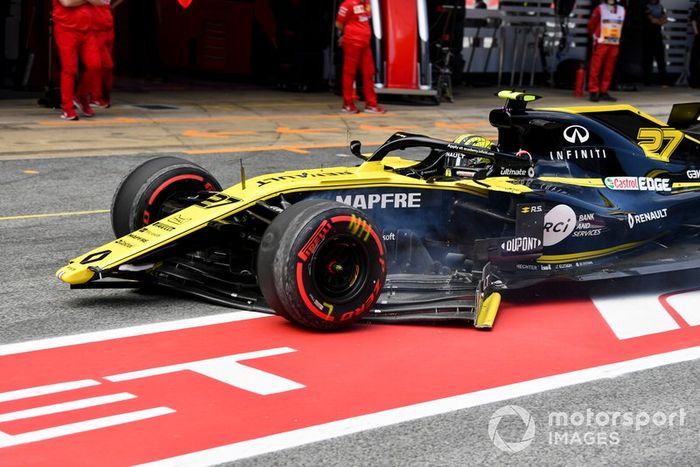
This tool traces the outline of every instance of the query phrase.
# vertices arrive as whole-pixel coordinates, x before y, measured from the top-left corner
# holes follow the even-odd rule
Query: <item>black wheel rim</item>
[[[314,253],[313,262],[311,268],[313,281],[319,293],[327,300],[333,303],[343,303],[353,300],[363,288],[369,274],[369,259],[365,250],[356,237],[346,236],[337,236],[326,240],[319,245]]]
[[[151,205],[146,206],[149,215],[148,222],[145,218],[143,222],[146,225],[161,219],[192,205],[197,194],[208,190],[206,184],[198,181],[187,180],[173,185],[160,192]]]

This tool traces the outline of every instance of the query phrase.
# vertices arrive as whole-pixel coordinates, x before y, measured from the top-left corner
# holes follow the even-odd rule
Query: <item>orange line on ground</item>
[[[360,124],[359,129],[367,131],[401,131],[409,129],[414,129],[419,127],[414,125],[390,126],[380,126],[365,124]]]
[[[315,134],[331,132],[341,132],[344,130],[340,128],[304,128],[294,129],[287,127],[279,127],[275,130],[279,133],[284,134]]]
[[[338,120],[364,118],[383,118],[391,114],[388,113],[384,114],[352,114],[330,115],[312,114],[306,115],[302,114],[282,115],[252,116],[239,115],[231,116],[209,117],[192,117],[136,118],[129,117],[103,118],[98,117],[91,120],[82,119],[78,121],[45,120],[37,122],[39,125],[60,127],[67,126],[105,126],[114,125],[137,124],[180,123],[217,122],[242,121],[262,121],[287,119],[322,120]]]
[[[319,149],[342,148],[348,147],[349,143],[344,143],[340,144],[311,144],[297,145],[275,146],[271,145],[267,146],[231,147],[204,149],[185,150],[183,153],[191,155],[203,154],[224,153],[260,152],[267,151],[286,151],[299,153],[299,151],[303,151],[309,149]],[[364,142],[363,145],[378,145],[383,143],[383,141],[372,141],[368,142]]]
[[[437,128],[462,129],[469,129],[476,128],[484,124],[476,122],[470,123],[453,123],[436,121],[433,125]]]
[[[258,134],[256,131],[226,131],[216,132],[193,130],[187,130],[182,132],[182,136],[198,138],[228,138],[234,136],[250,136]]]

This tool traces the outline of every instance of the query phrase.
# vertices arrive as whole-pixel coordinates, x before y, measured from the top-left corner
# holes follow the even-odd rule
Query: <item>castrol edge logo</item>
[[[576,215],[572,208],[563,204],[559,204],[550,210],[544,217],[544,223],[543,242],[544,246],[550,246],[555,245],[567,238],[573,232],[576,227]]]
[[[668,192],[672,191],[670,179],[666,178],[634,177],[626,176],[620,176],[616,177],[608,177],[604,179],[604,183],[609,189],[616,190],[628,190],[645,191]]]

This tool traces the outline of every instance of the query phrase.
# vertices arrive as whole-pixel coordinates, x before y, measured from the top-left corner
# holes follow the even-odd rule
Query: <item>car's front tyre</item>
[[[381,236],[362,212],[338,202],[318,200],[305,200],[291,206],[275,218],[264,234],[257,259],[258,283],[267,302],[279,315],[305,327],[322,330],[332,330],[346,328],[365,314],[377,301],[385,281],[386,273],[385,250]]]
[[[209,172],[196,164],[177,157],[166,156],[149,160],[135,168],[122,180],[112,200],[111,213],[112,226],[116,237],[121,237],[171,214],[187,206],[186,199],[202,192],[222,191],[221,185]]]

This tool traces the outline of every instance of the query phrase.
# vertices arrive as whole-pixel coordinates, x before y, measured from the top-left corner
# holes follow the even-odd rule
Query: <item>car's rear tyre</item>
[[[221,191],[221,185],[209,172],[197,165],[181,158],[167,156],[148,160],[131,171],[121,182],[113,197],[111,209],[111,216],[113,231],[117,237],[121,237],[170,214],[164,210],[166,203],[175,199],[183,199],[203,191]]]
[[[273,310],[289,320],[305,327],[322,330],[332,330],[345,328],[360,318],[373,306],[379,296],[386,278],[385,250],[380,233],[373,227],[362,212],[339,202],[318,200],[305,200],[291,206],[278,215],[264,233],[257,260],[258,282],[265,299]]]

